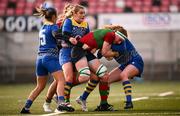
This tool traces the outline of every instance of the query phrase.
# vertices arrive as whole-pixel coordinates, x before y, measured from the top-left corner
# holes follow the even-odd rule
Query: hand
[[[90,48],[87,44],[83,44],[82,48],[85,50],[89,49]]]
[[[114,53],[114,57],[118,57],[119,56],[119,52],[112,52]]]
[[[77,42],[76,38],[70,37],[69,40],[74,46],[75,44],[76,46]]]
[[[109,61],[113,60],[113,57],[104,57]]]

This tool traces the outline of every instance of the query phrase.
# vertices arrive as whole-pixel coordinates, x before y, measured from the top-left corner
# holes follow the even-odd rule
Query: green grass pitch
[[[132,83],[133,87],[133,98],[135,98],[148,97],[149,99],[134,101],[134,109],[130,110],[125,110],[123,109],[124,103],[125,98],[121,83],[115,83],[111,85],[110,95],[108,100],[110,104],[114,105],[114,108],[119,111],[109,112],[95,112],[93,111],[99,103],[100,100],[98,91],[97,87],[90,95],[87,101],[88,101],[87,105],[88,105],[89,112],[82,112],[80,106],[75,103],[75,100],[82,92],[84,90],[85,84],[78,86],[77,86],[72,89],[71,100],[72,105],[75,107],[76,111],[72,113],[60,114],[59,115],[63,115],[67,116],[71,115],[76,116],[83,115],[92,115],[113,116],[117,115],[126,116],[130,115],[131,116],[155,116],[164,115],[169,116],[180,115],[180,82],[171,82],[165,81],[167,82],[134,82]],[[35,86],[35,84],[10,84],[6,85],[0,85],[0,115],[19,115],[19,113],[21,109],[24,105],[25,101],[28,96],[30,92]],[[48,114],[44,112],[43,111],[42,106],[45,99],[45,95],[47,91],[48,85],[47,85],[45,89],[35,101],[31,107],[31,111],[32,115],[41,115],[45,114],[45,116]],[[159,94],[164,93],[168,93],[166,92],[170,92],[173,94],[163,96],[159,96]],[[56,105],[55,102],[52,102],[52,108],[56,109]]]

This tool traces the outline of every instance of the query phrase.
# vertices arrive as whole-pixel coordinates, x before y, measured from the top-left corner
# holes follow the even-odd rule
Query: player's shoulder
[[[80,23],[78,23],[72,18],[68,19],[71,20],[72,25],[75,26],[79,27],[88,28],[88,26],[89,26],[87,21],[84,21]]]
[[[58,30],[59,28],[57,24],[54,24],[50,26],[51,28],[51,30]]]
[[[70,18],[66,18],[64,22],[67,23],[72,23],[72,19]]]

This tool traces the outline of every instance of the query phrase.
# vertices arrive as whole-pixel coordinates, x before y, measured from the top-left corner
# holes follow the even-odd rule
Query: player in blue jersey
[[[127,35],[125,35],[119,31],[118,32],[118,28],[114,28],[117,26],[110,25],[106,27],[114,30],[118,33],[120,37],[124,39],[124,41],[119,44],[112,44],[111,48],[113,52],[114,51],[119,53],[119,56],[115,57],[109,57],[109,59],[110,59],[114,58],[119,64],[119,66],[115,68],[110,72],[109,81],[108,80],[109,84],[110,84],[114,82],[121,81],[123,86],[126,97],[126,103],[124,109],[128,109],[133,108],[132,97],[132,86],[129,80],[129,79],[133,79],[135,76],[140,77],[143,71],[144,65],[143,59],[142,58],[133,45],[128,39]],[[103,109],[103,107],[101,105],[97,107],[96,111],[102,111]],[[100,55],[101,55],[100,52],[97,54]]]
[[[56,110],[57,111],[74,111],[74,109],[68,106],[64,101],[64,85],[65,81],[61,67],[59,63],[59,57],[57,44],[52,32],[58,30],[58,26],[55,24],[57,17],[57,13],[55,9],[53,8],[47,8],[41,7],[36,9],[38,11],[37,15],[40,16],[44,17],[43,21],[43,25],[40,30],[39,35],[39,47],[38,54],[36,62],[36,67],[37,85],[35,89],[31,92],[25,104],[25,105],[21,111],[21,113],[30,113],[30,108],[33,102],[42,91],[45,87],[48,75],[49,72],[52,76],[53,76],[56,81],[57,85],[57,89],[56,90],[58,97],[58,106]]]
[[[74,65],[71,56],[71,50],[73,45],[77,43],[77,41],[76,39],[80,38],[86,34],[89,33],[89,27],[88,23],[84,20],[85,18],[85,10],[83,6],[79,5],[71,5],[70,9],[68,10],[70,11],[65,14],[66,18],[62,26],[62,31],[65,36],[69,36],[70,37],[69,41],[71,42],[64,41],[63,40],[61,44],[62,48],[60,51],[59,57],[60,65],[62,65],[62,67],[64,74],[66,82],[65,87],[65,94],[66,102],[69,103],[70,103],[69,99],[70,95],[70,92],[73,85],[74,67]],[[88,67],[81,69],[80,67],[76,67],[79,72],[81,72],[78,79],[79,81],[79,83],[87,82],[89,80],[90,76],[90,71]],[[85,64],[80,64],[83,66],[87,66],[87,63],[83,63]],[[71,17],[69,18],[66,17]],[[71,44],[72,42],[73,44]]]
[[[79,58],[77,58],[71,57],[72,47],[77,44],[78,40],[79,39],[83,36],[89,32],[89,27],[87,23],[88,22],[84,22],[84,18],[85,12],[83,7],[78,5],[74,5],[73,8],[72,12],[68,12],[68,14],[72,14],[71,18],[68,18],[64,21],[62,30],[64,35],[68,36],[69,38],[67,43],[67,41],[63,41],[62,44],[62,48],[60,51],[60,63],[62,66],[64,74],[65,74],[66,82],[65,90],[66,102],[70,102],[69,97],[70,99],[70,93],[71,89],[73,86],[73,79],[74,65],[79,73],[78,82],[78,84],[89,81],[88,84],[89,85],[85,94],[86,95],[88,95],[89,92],[95,88],[98,82],[98,77],[107,77],[106,68],[105,66],[100,63],[100,62],[92,53],[88,52],[87,51],[87,55],[79,59],[81,59],[80,63],[77,59]],[[78,97],[76,100],[79,104],[81,104],[83,112],[88,110],[86,106],[86,101]],[[77,54],[79,54],[78,51],[78,49],[76,49]],[[107,79],[105,78],[101,79],[103,80]],[[83,56],[83,52],[82,55]],[[91,72],[90,70],[91,68]]]

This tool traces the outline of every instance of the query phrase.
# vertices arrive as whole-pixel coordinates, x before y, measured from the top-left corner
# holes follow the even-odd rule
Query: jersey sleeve
[[[58,25],[53,25],[51,29],[51,32],[54,38],[54,34],[53,33],[58,31],[59,29]]]
[[[66,19],[64,22],[64,23],[62,27],[62,32],[65,32],[72,33],[72,21],[70,19]]]
[[[53,25],[51,31],[52,29],[52,33],[54,31],[58,31],[59,28],[57,24],[55,25]]]
[[[107,32],[105,36],[104,37],[104,41],[109,42],[107,43],[112,44],[115,38],[115,33],[113,32]]]
[[[89,33],[90,31],[89,25],[88,24],[87,29],[85,34]]]

